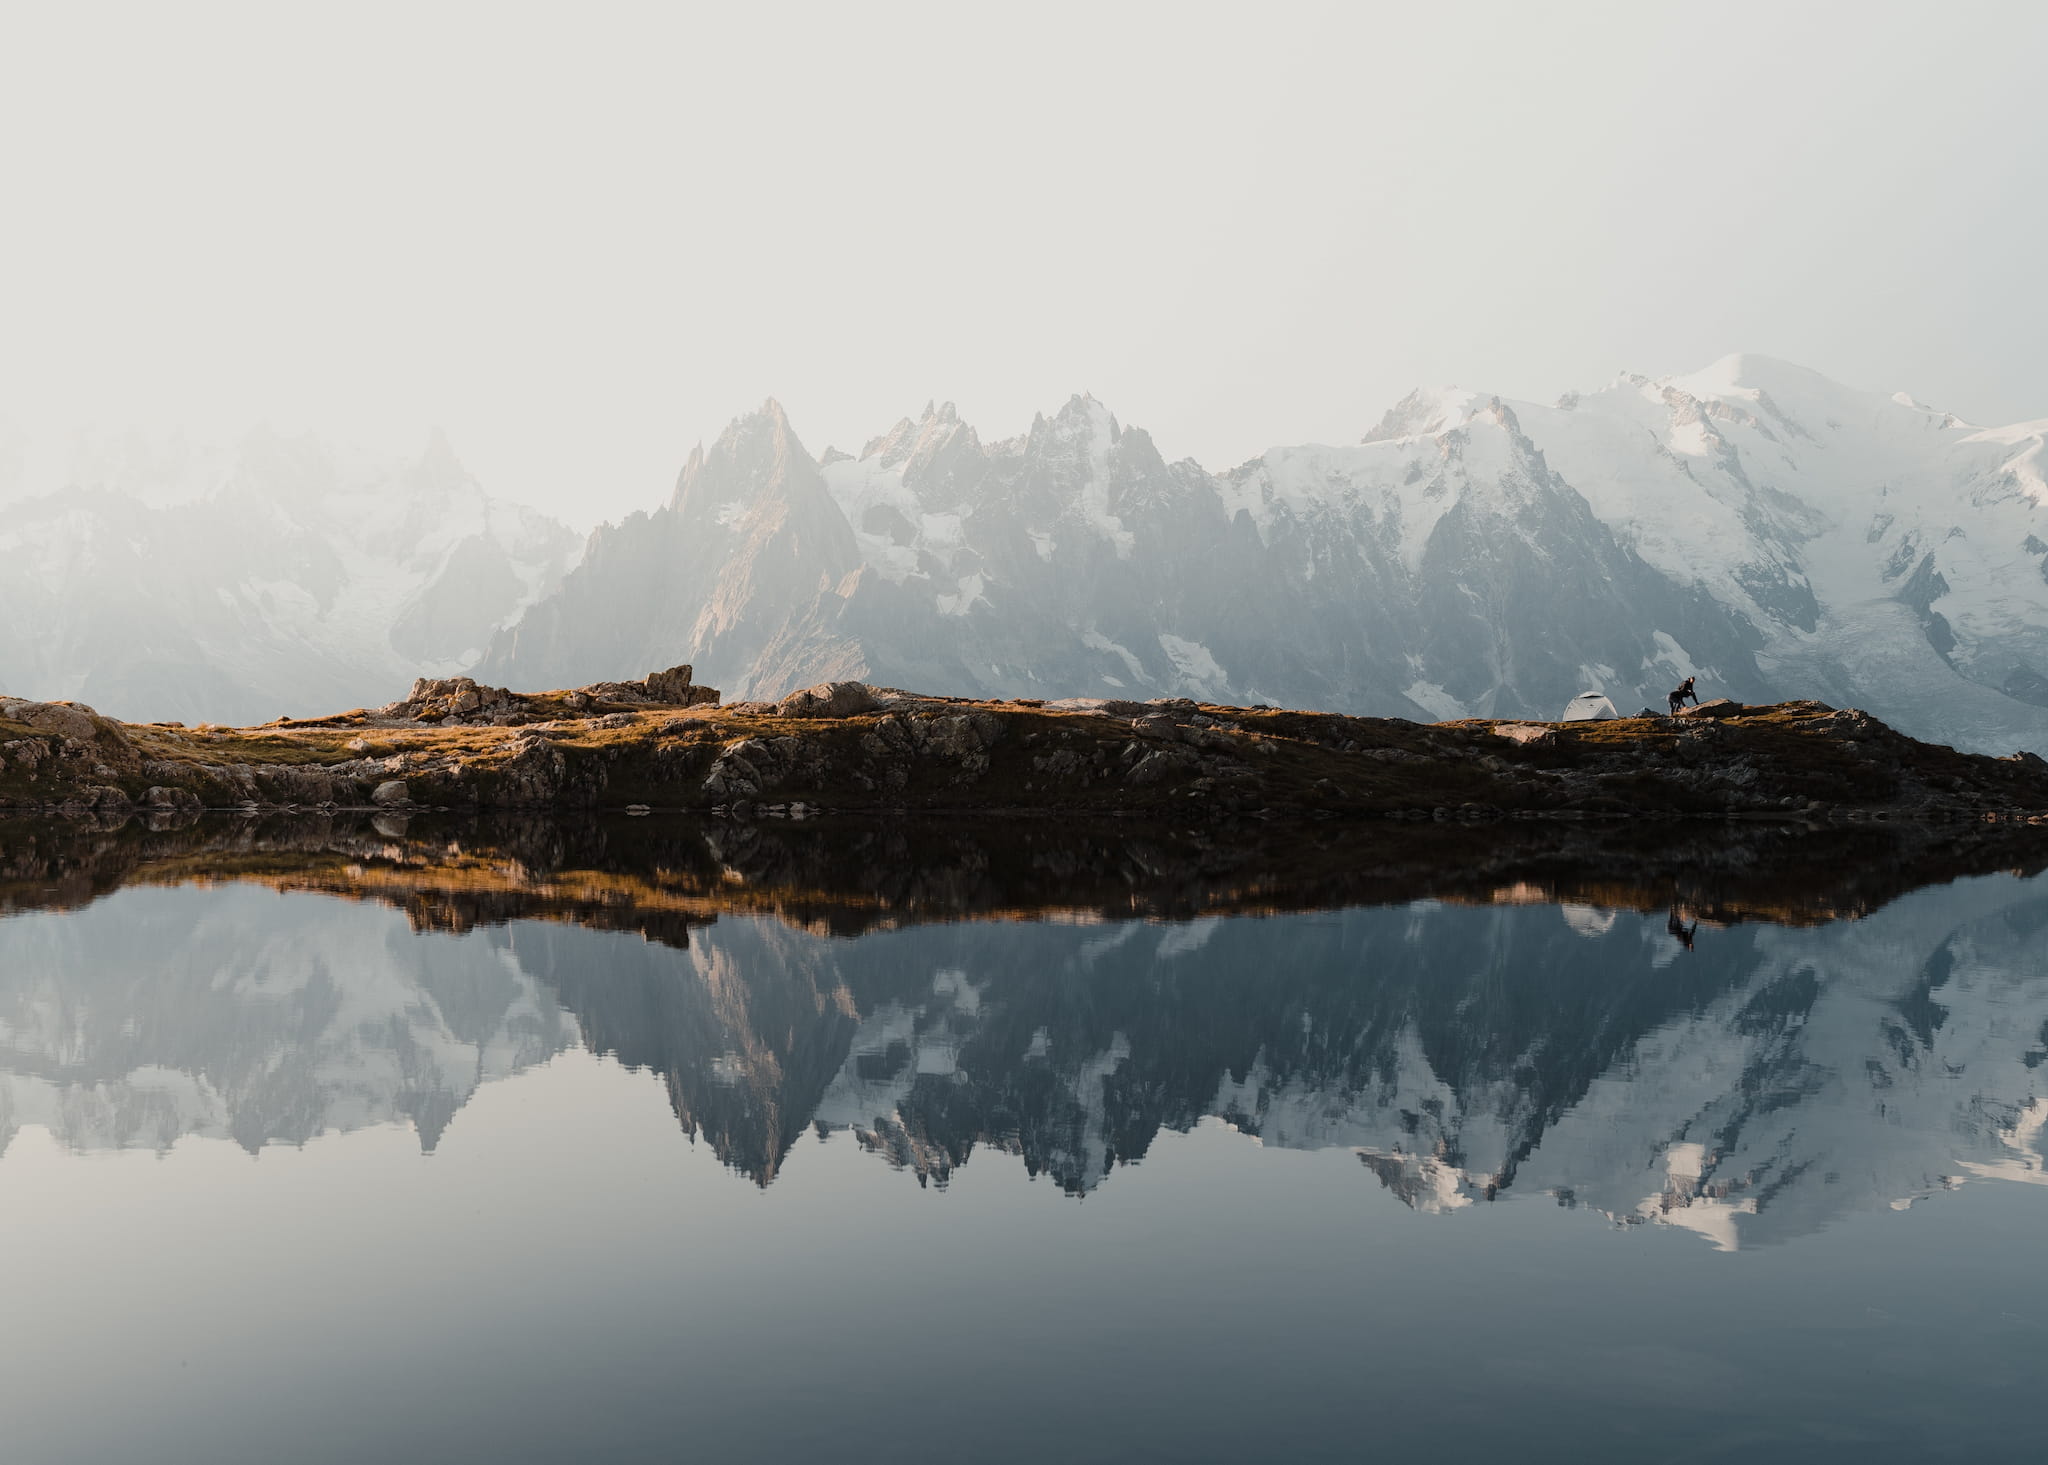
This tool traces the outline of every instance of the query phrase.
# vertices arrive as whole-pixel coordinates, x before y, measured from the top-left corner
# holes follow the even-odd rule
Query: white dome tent
[[[1566,706],[1559,720],[1565,722],[1616,720],[1620,715],[1613,703],[1605,694],[1598,692],[1586,692],[1575,697]]]

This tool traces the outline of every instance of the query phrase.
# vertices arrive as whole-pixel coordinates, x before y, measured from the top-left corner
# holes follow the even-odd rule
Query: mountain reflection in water
[[[1216,1116],[1270,1146],[1351,1149],[1368,1177],[1419,1211],[1449,1211],[1517,1194],[1544,1194],[1624,1223],[1674,1223],[1729,1248],[1800,1237],[1849,1212],[1899,1206],[1979,1176],[2039,1180],[2048,1030],[2048,849],[2037,836],[1934,829],[1600,831],[1586,826],[1312,828],[1241,837],[1130,828],[749,826],[659,821],[397,823],[204,823],[180,830],[1,827],[0,934],[0,1135],[41,1124],[73,1149],[169,1145],[185,1134],[229,1137],[250,1150],[372,1124],[409,1122],[429,1149],[478,1088],[580,1045],[660,1076],[680,1124],[736,1172],[768,1186],[806,1132],[846,1131],[887,1163],[939,1186],[981,1149],[1010,1155],[1072,1196],[1110,1183],[1159,1136]]]

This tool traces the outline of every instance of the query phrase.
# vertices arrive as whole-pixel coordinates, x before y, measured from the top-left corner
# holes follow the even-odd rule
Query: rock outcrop
[[[693,667],[682,665],[651,673],[642,680],[599,682],[557,693],[519,694],[502,687],[483,685],[468,677],[418,678],[406,698],[374,710],[377,718],[409,722],[483,726],[517,726],[562,712],[585,713],[651,706],[690,707],[717,704],[722,694],[715,688],[692,685]]]
[[[480,724],[511,725],[525,714],[524,702],[502,687],[481,686],[468,676],[437,679],[417,678],[407,698],[378,709],[381,716],[419,722],[471,721]]]
[[[126,810],[145,785],[145,758],[122,724],[100,716],[94,709],[76,702],[42,702],[0,696],[0,807],[9,802],[9,790],[16,791],[15,802],[38,801],[73,811]]]

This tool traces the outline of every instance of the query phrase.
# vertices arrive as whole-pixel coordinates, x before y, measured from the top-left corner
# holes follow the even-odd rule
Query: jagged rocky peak
[[[1028,469],[1047,470],[1090,479],[1109,465],[1113,451],[1123,438],[1123,427],[1105,405],[1087,393],[1075,394],[1049,418],[1038,413],[1022,445],[1022,454]]]
[[[1378,424],[1360,440],[1364,445],[1434,435],[1464,425],[1486,398],[1456,387],[1418,388],[1388,409]]]
[[[723,523],[732,521],[731,507],[738,495],[741,502],[752,495],[784,489],[798,483],[816,482],[818,467],[796,435],[781,404],[771,397],[758,410],[734,419],[709,448],[694,450],[679,479],[673,503],[692,515],[708,510]]]
[[[427,443],[406,471],[405,482],[408,487],[422,493],[444,493],[461,490],[473,490],[476,486],[474,478],[460,460],[450,439],[444,429],[437,425],[431,429]]]
[[[784,408],[775,398],[769,398],[755,411],[732,420],[713,447],[709,458],[714,465],[722,461],[751,467],[766,464],[780,467],[794,455],[807,463],[811,461],[794,433]]]
[[[858,461],[872,469],[899,471],[906,486],[920,494],[957,479],[953,486],[962,490],[978,477],[985,455],[978,433],[960,418],[955,403],[928,403],[917,422],[903,417],[888,433],[868,441]]]
[[[1099,438],[1114,444],[1120,437],[1122,429],[1118,420],[1110,410],[1089,392],[1072,394],[1051,419],[1050,426],[1056,436],[1068,438],[1076,437]]]

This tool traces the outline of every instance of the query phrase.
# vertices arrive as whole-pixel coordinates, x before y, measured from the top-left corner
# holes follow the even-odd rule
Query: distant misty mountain
[[[63,489],[0,506],[0,583],[6,587],[0,626],[0,691],[46,699],[75,699],[127,719],[253,722],[390,701],[418,675],[448,675],[473,665],[498,629],[555,584],[577,555],[576,536],[552,519],[487,496],[439,436],[410,462],[364,462],[319,439],[258,432],[234,448],[189,449],[129,436],[95,442],[59,471]]]
[[[687,661],[730,697],[771,697],[816,680],[845,677],[960,695],[1193,697],[1435,719],[1473,715],[1554,717],[1577,692],[1600,689],[1625,711],[1653,705],[1684,675],[1743,701],[1801,695],[1868,709],[1917,735],[1986,750],[2048,749],[2048,492],[2041,453],[2048,422],[1985,431],[1908,400],[1861,393],[1784,362],[1744,355],[1685,378],[1629,377],[1547,407],[1457,391],[1414,393],[1355,446],[1277,448],[1225,474],[1164,458],[1148,435],[1080,396],[1018,437],[988,444],[947,405],[903,421],[860,452],[811,457],[773,401],[691,457],[669,502],[593,534],[580,565],[493,642],[477,674],[520,687],[572,684]]]

